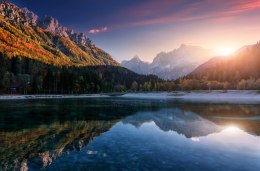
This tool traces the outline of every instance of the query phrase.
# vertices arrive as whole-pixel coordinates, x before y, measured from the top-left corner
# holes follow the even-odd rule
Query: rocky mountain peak
[[[64,25],[61,25],[57,19],[51,16],[45,16],[39,23],[38,25],[45,30],[52,32],[61,36],[63,36],[69,38],[73,41],[78,45],[83,46],[89,45],[92,46],[93,44],[93,43],[84,33],[80,33],[80,34],[74,32],[73,30],[63,26]]]
[[[39,26],[45,30],[55,33],[61,36],[67,37],[71,37],[69,36],[75,33],[74,32],[72,29],[69,29],[61,25],[58,21],[58,20],[53,17],[49,16],[45,16],[39,23]]]
[[[140,57],[136,55],[137,56],[135,56],[130,60],[135,61],[141,61]]]
[[[193,71],[196,67],[210,59],[210,58],[215,55],[212,54],[214,53],[209,50],[202,48],[198,46],[194,46],[182,44],[180,47],[169,52],[161,52],[157,54],[152,63],[146,63],[140,60],[140,62],[139,63],[138,58],[134,58],[129,61],[123,61],[122,64],[123,66],[140,74],[151,74],[156,75],[161,78],[165,80],[173,80],[186,75]]]
[[[94,45],[92,41],[83,33],[79,34],[68,28],[61,25],[55,17],[46,16],[41,19],[35,14],[26,8],[20,8],[13,4],[7,1],[0,1],[0,32],[5,31],[5,35],[0,37],[1,48],[0,49],[0,53],[8,51],[13,48],[13,43],[19,39],[22,43],[19,44],[17,51],[8,53],[9,57],[17,56],[17,54],[33,59],[36,59],[48,64],[53,62],[55,65],[68,66],[107,65],[119,65],[109,54]],[[33,49],[38,49],[33,51],[27,47],[29,46]],[[50,34],[51,31],[54,34]]]
[[[39,17],[34,13],[26,8],[23,8],[22,10],[24,13],[26,18],[29,19],[30,23],[28,24],[36,25],[38,23],[39,19]]]
[[[77,44],[82,46],[89,45],[91,46],[94,45],[92,40],[89,39],[84,33],[80,33],[80,34],[75,33],[70,35],[70,39],[72,40]]]
[[[148,74],[146,70],[149,68],[149,63],[147,62],[142,61],[139,57],[140,56],[134,56],[133,58],[128,61],[124,60],[121,64],[126,68],[132,68],[130,69],[137,73],[146,75],[147,74]]]
[[[36,25],[39,19],[39,18],[37,15],[30,11],[26,8],[24,8],[22,9],[13,4],[8,2],[7,0],[3,0],[0,4],[0,15],[4,17],[7,21],[11,22],[20,23],[27,25]]]
[[[66,37],[70,39],[78,45],[81,46],[92,46],[94,45],[92,41],[83,33],[78,34],[73,31],[73,30],[63,26],[57,19],[51,16],[46,16],[41,19],[34,13],[26,8],[22,8],[22,9],[13,4],[8,2],[7,0],[3,0],[0,4],[0,15],[4,17],[5,19],[6,20],[12,23],[15,23],[27,25],[36,25],[47,31],[57,34],[57,35]]]
[[[139,56],[135,55],[137,56],[135,56],[131,59],[128,61],[126,60],[122,61],[122,64],[131,65],[136,65],[134,66],[139,65],[148,65],[148,62],[145,62],[141,60]]]

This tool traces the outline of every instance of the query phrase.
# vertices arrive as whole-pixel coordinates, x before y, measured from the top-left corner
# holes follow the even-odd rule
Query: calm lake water
[[[0,101],[0,170],[85,170],[159,170],[214,170],[218,171],[223,170],[250,170],[255,171],[260,170],[260,105],[201,104],[183,103],[171,100],[150,100],[118,98],[104,98],[102,99],[73,99],[5,101]]]

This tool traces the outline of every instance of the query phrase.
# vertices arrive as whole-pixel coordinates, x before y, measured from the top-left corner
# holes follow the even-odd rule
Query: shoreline
[[[226,90],[228,91],[220,90],[214,90],[210,91],[196,91],[184,92],[186,91],[167,92],[161,93],[159,97],[158,94],[154,93],[144,94],[146,93],[127,94],[122,97],[125,97],[130,98],[159,99],[163,100],[164,99],[170,99],[177,100],[180,102],[204,103],[220,103],[241,104],[260,104],[260,92],[257,90]]]
[[[184,91],[166,92],[162,92],[132,93],[114,93],[92,94],[88,94],[70,95],[66,94],[62,95],[46,95],[42,94],[38,95],[0,95],[0,101],[9,100],[28,100],[33,99],[31,100],[44,99],[67,99],[102,98],[113,98],[146,99],[157,99],[161,100],[166,99],[177,100],[181,102],[206,103],[204,102],[213,103],[223,103],[246,104],[260,104],[260,92],[257,90],[229,90],[225,91],[221,90],[213,90],[211,91],[192,91],[188,92]]]
[[[39,95],[0,95],[0,101],[7,100],[20,100],[39,99],[64,99],[81,98],[96,98],[105,97],[109,97],[108,95],[96,94],[90,94],[74,95],[54,95],[56,94],[50,95],[41,94]]]

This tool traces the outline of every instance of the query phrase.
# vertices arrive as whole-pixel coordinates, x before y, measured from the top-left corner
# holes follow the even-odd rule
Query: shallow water
[[[101,99],[61,99],[10,101],[0,101],[0,170],[129,170],[237,170],[260,170],[260,105],[247,105],[183,103],[172,100],[157,100],[117,98],[105,98]]]

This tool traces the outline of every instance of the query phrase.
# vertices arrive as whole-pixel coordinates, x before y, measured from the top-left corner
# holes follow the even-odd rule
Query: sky
[[[46,15],[55,17],[59,20],[61,24],[70,28],[76,31],[85,33],[99,47],[111,54],[117,61],[127,60],[137,55],[142,59],[146,61],[151,61],[156,55],[162,51],[167,52],[177,48],[182,44],[201,46],[208,49],[212,49],[217,55],[224,55],[232,52],[246,45],[253,44],[260,40],[260,0],[75,0],[71,1],[65,0],[44,0],[39,1],[31,0],[9,0],[21,7],[26,7],[41,17]]]

